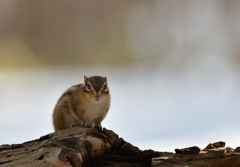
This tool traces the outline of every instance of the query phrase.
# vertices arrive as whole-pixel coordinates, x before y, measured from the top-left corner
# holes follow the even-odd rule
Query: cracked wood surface
[[[195,146],[182,149],[175,149],[176,154],[167,152],[159,152],[151,150],[147,150],[143,151],[125,141],[112,131],[104,128],[103,130],[80,127],[74,127],[43,136],[38,139],[20,144],[4,145],[0,146],[0,167],[27,167],[38,166],[79,167],[118,167],[122,166],[129,167],[146,167],[150,166],[161,167],[221,167],[221,166],[228,167],[236,167],[240,166],[240,147],[233,149],[229,147],[225,147],[225,142],[210,143],[206,148],[201,150],[199,147]]]
[[[4,145],[0,146],[0,166],[7,167],[14,166],[18,167],[43,166],[70,166],[76,167],[83,166],[121,166],[124,164],[130,166],[151,166],[151,158],[162,155],[161,153],[150,150],[141,151],[136,147],[125,141],[112,131],[106,129],[100,130],[81,127],[74,127],[43,136],[38,139],[20,144]]]

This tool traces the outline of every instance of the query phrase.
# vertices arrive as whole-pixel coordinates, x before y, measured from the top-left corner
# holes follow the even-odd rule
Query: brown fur
[[[109,89],[104,89],[104,84],[108,85],[107,84],[107,78],[105,77],[95,76],[87,78],[88,77],[84,76],[84,84],[81,84],[73,86],[63,93],[63,94],[59,99],[54,109],[53,116],[53,123],[55,131],[63,130],[77,124],[84,124],[96,126],[101,126],[102,121],[105,117],[108,111],[110,104],[110,100]],[[87,84],[91,84],[90,89],[87,88]],[[97,96],[99,96],[99,100],[97,100]]]

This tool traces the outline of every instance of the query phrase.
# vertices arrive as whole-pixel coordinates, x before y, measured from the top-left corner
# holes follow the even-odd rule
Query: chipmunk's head
[[[84,76],[85,89],[85,93],[88,94],[88,98],[89,98],[94,101],[98,101],[101,102],[101,101],[109,99],[109,89],[107,83],[107,77],[95,76],[90,77]]]

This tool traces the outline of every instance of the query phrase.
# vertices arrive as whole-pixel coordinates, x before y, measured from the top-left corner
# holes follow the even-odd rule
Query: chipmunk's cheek
[[[87,92],[84,96],[84,97],[86,100],[90,100],[92,98],[90,94],[88,93]]]

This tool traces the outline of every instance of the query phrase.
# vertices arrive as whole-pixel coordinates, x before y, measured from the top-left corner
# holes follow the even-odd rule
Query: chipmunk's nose
[[[99,101],[100,95],[98,93],[96,96],[95,94],[96,101]]]

